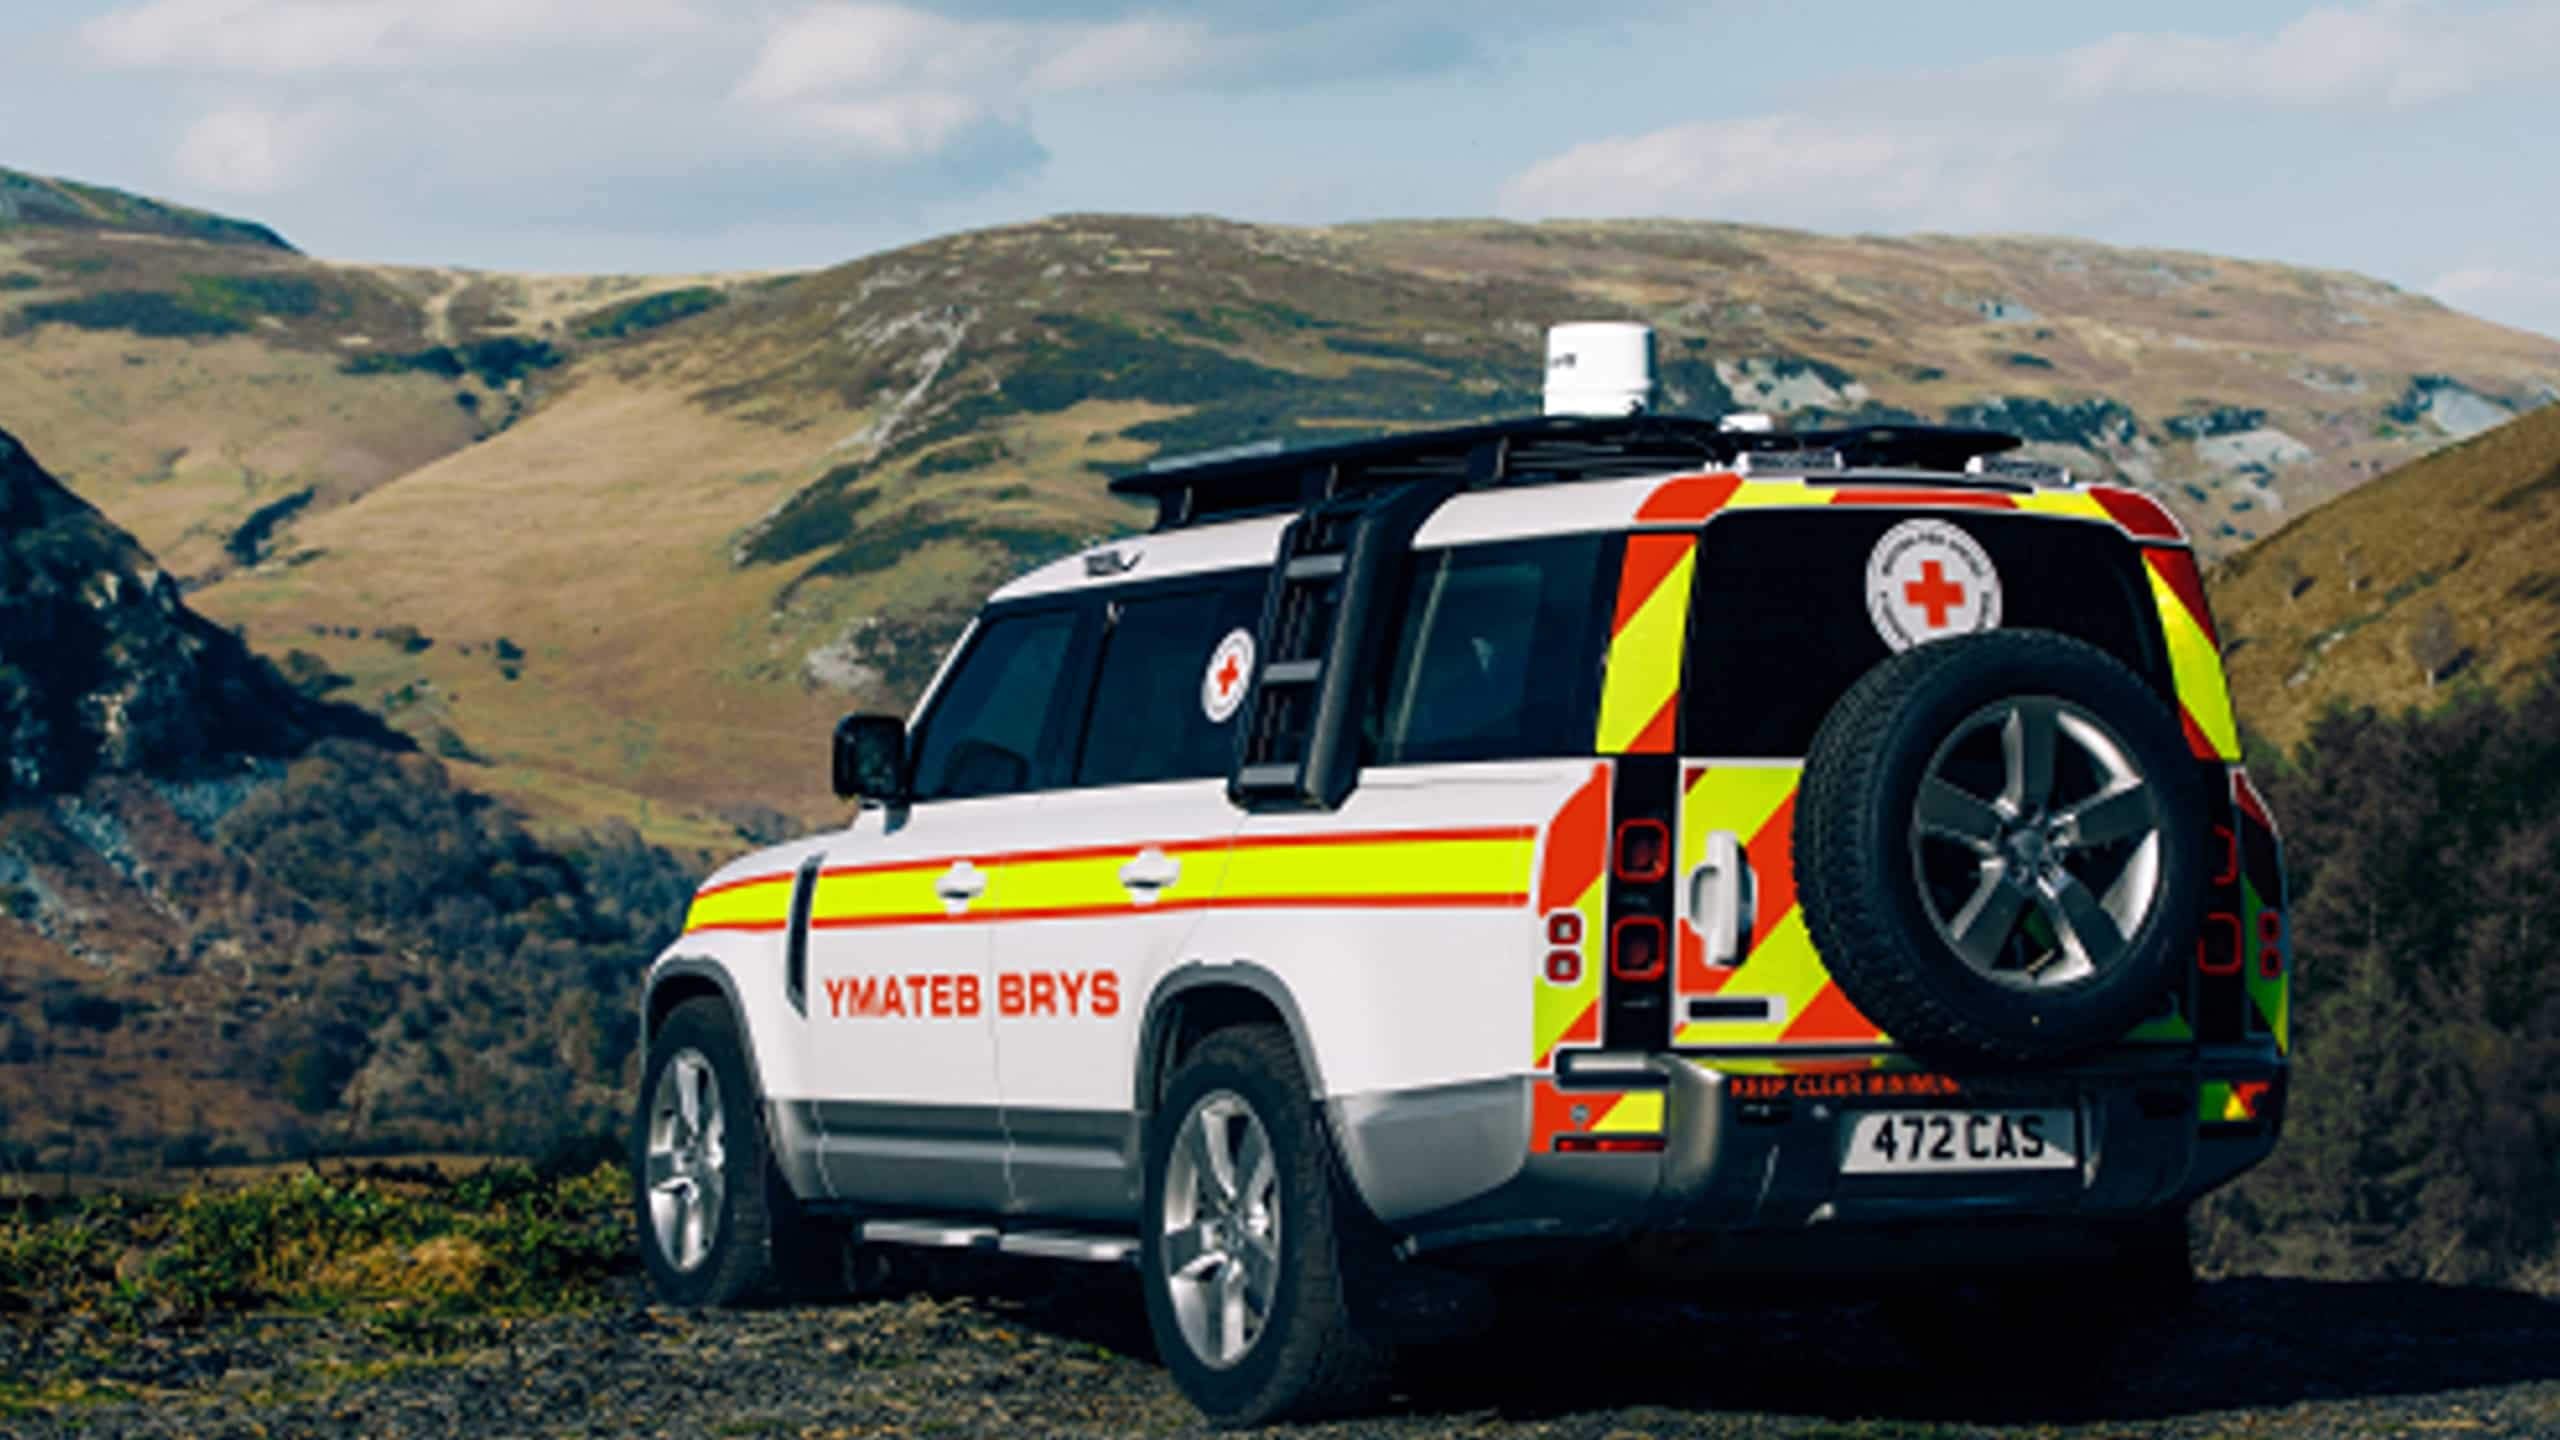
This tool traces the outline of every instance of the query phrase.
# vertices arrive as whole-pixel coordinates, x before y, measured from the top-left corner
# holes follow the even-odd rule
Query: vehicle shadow
[[[1422,1410],[1486,1408],[1520,1419],[1636,1405],[1822,1417],[1982,1423],[2080,1424],[2160,1419],[2220,1411],[2278,1408],[2304,1401],[2414,1395],[2560,1379],[2560,1304],[2509,1292],[2407,1283],[2364,1283],[2251,1277],[2202,1284],[2190,1307],[2113,1347],[2092,1340],[2078,1368],[2043,1358],[2007,1367],[1995,1361],[1955,1374],[1925,1366],[1897,1341],[1872,1304],[1795,1309],[1718,1309],[1652,1299],[1559,1303],[1552,1317],[1509,1316],[1493,1336],[1425,1363],[1410,1401]],[[2093,1292],[2092,1311],[2111,1302]]]
[[[2050,1361],[1948,1373],[1915,1361],[1871,1305],[1722,1308],[1628,1293],[1515,1297],[1492,1335],[1417,1352],[1390,1411],[1420,1416],[1461,1412],[1530,1421],[1639,1406],[1722,1412],[1748,1411],[1813,1418],[2056,1425],[2158,1420],[2215,1412],[2560,1381],[2560,1304],[2512,1292],[2421,1284],[2244,1277],[2199,1284],[2192,1307],[2111,1349],[2093,1341],[2081,1369],[2049,1369]],[[1142,1360],[1153,1359],[1134,1275],[1081,1272],[993,1297],[1021,1323]]]

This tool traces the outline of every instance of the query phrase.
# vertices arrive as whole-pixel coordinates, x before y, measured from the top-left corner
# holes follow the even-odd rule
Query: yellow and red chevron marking
[[[1592,1090],[1565,1090],[1547,1079],[1532,1080],[1532,1129],[1529,1148],[1536,1153],[1552,1153],[1557,1137],[1572,1134],[1609,1135],[1659,1135],[1664,1131],[1665,1095],[1661,1089],[1622,1091]]]
[[[2184,549],[2150,546],[2142,551],[2168,651],[2183,724],[2192,750],[2199,758],[2235,761],[2239,758],[2237,730],[2219,651],[2219,643],[2193,557]]]
[[[1229,840],[1223,837],[934,858],[824,869],[812,895],[810,925],[819,929],[922,923],[988,923],[1213,908],[1516,908],[1526,905],[1537,831],[1526,825],[1448,829],[1353,831]],[[795,875],[777,871],[699,891],[687,915],[686,933],[711,930],[757,932],[784,928]],[[1182,863],[1178,878],[1142,907],[1118,878],[1119,867],[1150,848]],[[936,889],[939,879],[962,858],[995,876],[989,893],[966,911],[953,915]]]
[[[1748,479],[1730,472],[1673,477],[1660,482],[1640,506],[1635,520],[1639,526],[1700,524],[1727,509],[1804,507],[1836,505],[2005,510],[2109,522],[2139,539],[2183,539],[2174,522],[2151,501],[2132,492],[2052,488],[2012,491],[1953,485],[1882,488],[1825,486],[1794,479]]]
[[[1813,946],[1795,890],[1792,851],[1793,809],[1802,768],[1796,765],[1711,763],[1686,770],[1681,822],[1684,871],[1703,859],[1707,835],[1714,830],[1728,830],[1741,839],[1758,886],[1754,933],[1741,965],[1721,974],[1702,963],[1685,945],[1679,987],[1683,994],[1728,993],[1776,997],[1784,1008],[1777,1019],[1766,1021],[1683,1021],[1674,1032],[1675,1045],[1885,1044],[1882,1032],[1855,1009],[1832,981]]]
[[[1556,984],[1545,972],[1545,956],[1553,946],[1542,943],[1533,962],[1533,1065],[1545,1069],[1560,1044],[1598,1044],[1601,974],[1605,964],[1605,873],[1610,805],[1610,768],[1596,763],[1587,779],[1564,804],[1549,825],[1536,889],[1536,908],[1541,920],[1564,911],[1579,916],[1581,967],[1570,984]]]
[[[1642,753],[1667,755],[1674,747],[1682,652],[1694,566],[1695,540],[1688,534],[1638,533],[1628,536],[1614,617],[1595,747],[1602,754]]]

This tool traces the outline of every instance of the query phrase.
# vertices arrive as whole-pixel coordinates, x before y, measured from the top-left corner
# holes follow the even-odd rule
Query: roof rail
[[[1278,449],[1272,441],[1159,462],[1111,480],[1113,493],[1157,501],[1159,531],[1256,514],[1293,512],[1354,488],[1445,480],[1465,489],[1628,477],[1736,463],[1744,454],[1764,454],[1799,465],[1813,452],[1832,452],[1839,468],[1897,467],[1962,474],[1970,460],[2016,449],[2023,441],[2006,432],[1956,427],[1890,424],[1789,432],[1735,431],[1692,417],[1639,414],[1607,417],[1545,416],[1391,435],[1295,450]]]

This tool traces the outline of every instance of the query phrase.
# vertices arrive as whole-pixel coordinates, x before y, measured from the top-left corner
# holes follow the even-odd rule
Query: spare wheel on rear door
[[[1928,642],[1896,655],[1865,675],[1827,716],[1811,747],[1795,819],[1794,852],[1799,892],[1813,940],[1845,996],[1898,1043],[1952,1062],[2041,1063],[2114,1042],[2159,1009],[2195,934],[2206,864],[2204,776],[2171,709],[2127,667],[2100,649],[2055,632],[2011,629]]]

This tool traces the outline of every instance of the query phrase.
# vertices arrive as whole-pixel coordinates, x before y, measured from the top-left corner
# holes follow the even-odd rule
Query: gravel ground
[[[1002,1292],[982,1286],[864,1302],[701,1315],[645,1306],[635,1291],[599,1313],[393,1334],[340,1319],[271,1315],[130,1339],[67,1326],[36,1334],[0,1326],[0,1374],[51,1397],[45,1407],[0,1414],[0,1435],[19,1436],[738,1436],[1101,1436],[1194,1434],[1200,1425],[1148,1354],[1132,1280],[1061,1271]],[[1828,1440],[1925,1436],[2560,1436],[2560,1305],[2495,1291],[2234,1278],[2202,1286],[2187,1322],[2074,1387],[2036,1389],[1931,1378],[1896,1346],[1871,1308],[1714,1310],[1656,1300],[1591,1301],[1516,1320],[1492,1339],[1438,1352],[1378,1415],[1295,1432],[1307,1436],[1820,1436]]]

